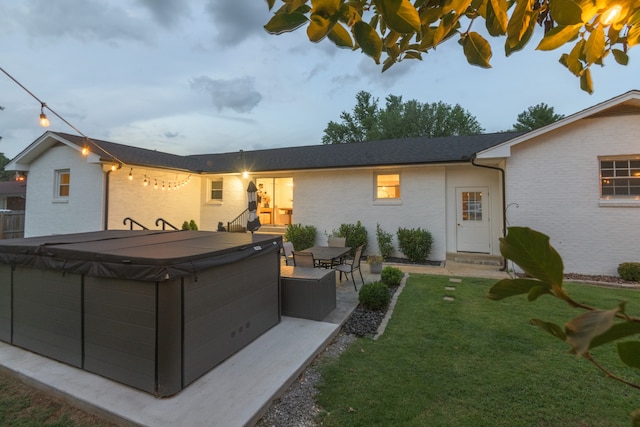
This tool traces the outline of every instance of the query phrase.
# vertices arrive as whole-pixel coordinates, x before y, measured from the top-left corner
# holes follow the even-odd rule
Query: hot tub
[[[131,386],[158,396],[169,396],[178,392],[275,325],[280,321],[279,290],[279,250],[281,236],[193,231],[135,231],[113,230],[107,231],[20,239],[0,240],[0,340]]]

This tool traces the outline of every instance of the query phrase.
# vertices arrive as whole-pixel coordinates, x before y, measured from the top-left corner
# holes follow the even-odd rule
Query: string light
[[[44,110],[46,109],[51,113],[70,127],[76,132],[84,138],[84,144],[81,149],[82,156],[87,156],[91,153],[90,146],[94,147],[98,150],[98,154],[103,153],[109,156],[114,163],[110,166],[111,171],[115,171],[127,165],[96,142],[91,139],[63,117],[42,101],[33,93],[6,71],[4,68],[0,67],[0,71],[4,74],[31,96],[40,103],[41,107],[40,118],[40,125],[44,127],[50,126],[50,122]],[[177,174],[174,181],[168,181],[168,187],[170,191],[172,182],[174,190],[181,188],[191,181],[191,173],[187,178],[180,181]],[[144,174],[143,186],[149,186],[152,178],[154,181],[154,189],[158,189],[158,179]],[[133,182],[133,169],[131,166],[128,176],[128,180]],[[21,173],[17,180],[24,180],[25,176]],[[166,189],[165,180],[162,180],[162,189]]]
[[[40,125],[43,127],[49,127],[50,123],[45,113],[44,114],[44,109],[46,106],[46,104],[45,103],[41,103],[41,104]]]

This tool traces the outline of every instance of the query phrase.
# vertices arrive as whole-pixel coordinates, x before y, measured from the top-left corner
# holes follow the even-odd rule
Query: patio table
[[[338,261],[342,259],[351,249],[351,247],[340,247],[318,246],[313,246],[299,252],[307,253],[309,252],[313,254],[315,260],[321,264],[326,263],[324,264],[333,265],[334,261]]]

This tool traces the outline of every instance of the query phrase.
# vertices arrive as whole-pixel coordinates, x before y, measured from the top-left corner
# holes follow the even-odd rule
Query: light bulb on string
[[[144,175],[144,180],[143,184],[144,186],[148,186],[148,182],[147,177],[148,176]]]
[[[41,109],[40,120],[40,125],[43,127],[47,127],[51,124],[50,123],[45,113],[44,114],[44,109],[46,105],[45,103],[41,103]]]
[[[129,181],[132,181],[133,180],[132,169],[131,167],[130,172],[128,177]]]
[[[157,180],[156,178],[154,185],[154,189],[157,189],[158,187]]]

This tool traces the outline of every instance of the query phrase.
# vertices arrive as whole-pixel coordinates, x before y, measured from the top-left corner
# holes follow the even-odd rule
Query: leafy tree
[[[442,102],[424,104],[414,100],[403,102],[401,96],[389,95],[386,99],[386,108],[381,108],[377,105],[379,100],[366,91],[360,91],[356,96],[356,104],[352,113],[342,112],[340,116],[343,123],[330,122],[325,129],[325,135],[321,138],[324,144],[360,142],[375,140],[424,136],[429,137],[475,134],[484,131],[477,119],[459,105],[452,106]]]
[[[536,46],[537,50],[553,50],[566,45],[572,46],[570,53],[561,54],[560,62],[580,80],[580,87],[589,93],[593,92],[590,68],[594,64],[601,65],[610,53],[618,64],[628,65],[627,50],[640,43],[640,3],[636,0],[613,0],[583,1],[561,0],[453,0],[449,1],[403,0],[267,0],[268,8],[273,11],[276,2],[281,5],[264,28],[273,35],[293,31],[306,24],[309,41],[318,42],[326,37],[339,47],[362,51],[378,64],[382,61],[382,71],[405,59],[422,59],[422,55],[456,35],[468,62],[473,65],[489,69],[492,49],[488,41],[472,28],[483,23],[491,37],[506,37],[504,49],[507,56],[524,48],[533,36],[536,23],[543,27],[544,35]]]
[[[493,285],[488,294],[489,299],[498,300],[518,295],[526,295],[529,301],[535,301],[546,295],[554,297],[566,302],[570,306],[586,312],[568,321],[563,328],[557,324],[539,319],[531,319],[529,323],[540,328],[569,345],[571,353],[587,360],[608,377],[621,382],[633,388],[640,389],[640,384],[631,382],[616,375],[596,360],[591,350],[599,346],[615,343],[620,360],[625,364],[636,369],[640,369],[640,318],[629,316],[626,312],[624,302],[619,303],[615,308],[601,309],[583,304],[571,298],[563,286],[564,269],[561,257],[549,243],[549,237],[532,229],[521,227],[509,227],[507,236],[500,239],[500,248],[502,256],[516,263],[526,274],[526,278],[504,279]],[[632,413],[633,426],[640,426],[640,408]]]
[[[554,113],[554,108],[548,106],[544,103],[541,103],[534,106],[532,106],[518,115],[517,122],[513,125],[513,129],[519,131],[528,131],[536,129],[552,123],[560,119],[564,118],[564,115]]]
[[[14,176],[14,172],[5,171],[4,168],[9,162],[11,160],[5,156],[4,153],[0,153],[0,181],[8,181],[12,180]]]

